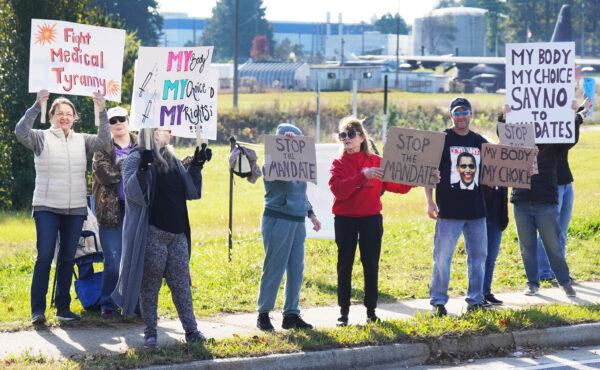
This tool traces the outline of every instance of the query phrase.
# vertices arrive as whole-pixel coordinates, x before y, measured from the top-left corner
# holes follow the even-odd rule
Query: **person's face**
[[[344,150],[349,153],[355,153],[359,151],[361,146],[365,139],[359,132],[352,128],[339,132],[338,136],[340,141],[344,146]]]
[[[467,156],[463,156],[457,164],[457,169],[460,176],[461,182],[468,186],[474,181],[474,177],[476,172],[476,164],[473,160],[473,158]]]
[[[171,139],[171,130],[169,129],[157,129],[154,133],[154,137],[160,149],[161,148],[162,148],[169,144]]]
[[[50,120],[54,128],[60,128],[66,133],[71,129],[75,119],[75,113],[71,107],[67,104],[62,103],[57,105]]]
[[[114,116],[116,117],[112,117],[109,121],[110,125],[111,133],[114,137],[121,137],[129,134],[128,125],[128,119],[127,117],[119,116]]]
[[[468,129],[471,117],[471,111],[465,107],[460,106],[455,108],[451,112],[451,116],[453,123],[456,128],[460,130],[464,130]]]

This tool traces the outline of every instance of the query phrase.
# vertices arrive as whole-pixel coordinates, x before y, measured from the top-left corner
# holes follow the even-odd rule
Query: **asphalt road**
[[[451,369],[490,370],[501,369],[525,369],[529,370],[540,369],[550,369],[554,370],[563,369],[600,369],[600,346],[593,346],[589,347],[574,348],[553,351],[548,349],[542,353],[538,351],[532,352],[522,349],[514,352],[504,357],[500,357],[484,359],[472,359],[466,360],[450,365],[433,365],[414,367],[410,368],[421,370],[430,369],[434,370]],[[406,367],[396,367],[391,365],[386,367],[378,367],[382,370],[393,370],[406,369]]]

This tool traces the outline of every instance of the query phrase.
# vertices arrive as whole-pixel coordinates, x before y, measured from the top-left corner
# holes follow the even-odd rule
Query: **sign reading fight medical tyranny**
[[[269,135],[265,137],[265,158],[263,171],[266,180],[270,181],[279,180],[288,181],[295,180],[299,181],[317,183],[317,175],[316,158],[315,141],[313,137],[300,136],[288,137],[277,135]]]
[[[384,181],[420,186],[432,187],[436,185],[432,171],[438,169],[444,147],[445,133],[420,130],[409,129],[394,127],[389,130],[387,136],[381,166],[384,172],[383,177]]]
[[[559,42],[555,43],[523,43],[506,45],[506,88],[507,104],[512,108],[506,118],[506,123],[531,123],[535,124],[536,143],[573,143],[575,139],[575,132],[574,113],[571,107],[572,102],[575,98],[575,44],[571,42]]]
[[[168,48],[156,47],[140,47],[135,67],[131,115],[134,128],[143,127],[158,127],[171,128],[173,135],[193,138],[196,137],[196,129],[201,129],[203,138],[216,140],[216,126],[218,74],[210,68],[213,47]]]
[[[482,150],[481,183],[490,186],[496,186],[531,189],[531,178],[530,171],[533,165],[533,161],[535,157],[535,152],[533,148],[522,148],[504,145],[499,145],[483,143]]]
[[[36,92],[45,89],[52,93],[73,95],[92,96],[94,92],[99,92],[108,100],[120,102],[121,98],[122,75],[125,35],[124,30],[93,26],[54,20],[32,19],[30,51],[29,80],[29,92]]]

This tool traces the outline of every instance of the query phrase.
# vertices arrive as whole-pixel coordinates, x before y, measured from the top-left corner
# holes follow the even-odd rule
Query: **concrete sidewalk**
[[[111,353],[125,352],[129,348],[143,346],[143,324],[114,323],[101,327],[80,327],[75,326],[37,330],[31,330],[8,333],[0,333],[0,359],[9,354],[17,355],[26,351],[32,354],[41,353],[49,357],[68,357],[73,355],[98,352]],[[499,294],[496,296],[505,302],[504,307],[518,308],[534,304],[569,303],[574,304],[589,304],[600,303],[600,282],[587,282],[576,284],[577,298],[567,298],[560,288],[541,289],[539,296],[529,297],[519,292]],[[224,338],[236,335],[247,335],[259,332],[256,328],[256,313],[212,316],[198,321],[200,330],[209,338]],[[417,299],[388,304],[381,304],[377,311],[378,316],[383,319],[401,319],[410,317],[417,312],[430,312],[429,299]],[[306,308],[302,312],[303,318],[317,328],[334,327],[339,313],[337,306]],[[158,341],[161,346],[183,341],[184,333],[178,320],[160,320],[159,325]],[[366,320],[366,309],[362,306],[356,305],[351,307],[349,318],[351,324],[364,324]],[[463,297],[451,299],[446,307],[451,315],[459,315],[467,310]],[[281,328],[282,315],[278,312],[272,314],[273,322],[276,328]]]

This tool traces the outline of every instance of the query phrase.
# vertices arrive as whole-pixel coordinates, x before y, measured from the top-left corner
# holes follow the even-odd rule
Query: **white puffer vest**
[[[34,161],[36,173],[35,188],[33,198],[33,206],[43,206],[61,209],[69,209],[86,207],[86,180],[85,175],[87,165],[85,147],[85,140],[82,134],[71,131],[66,138],[62,129],[51,128],[44,131],[44,147],[40,155],[35,156]]]

